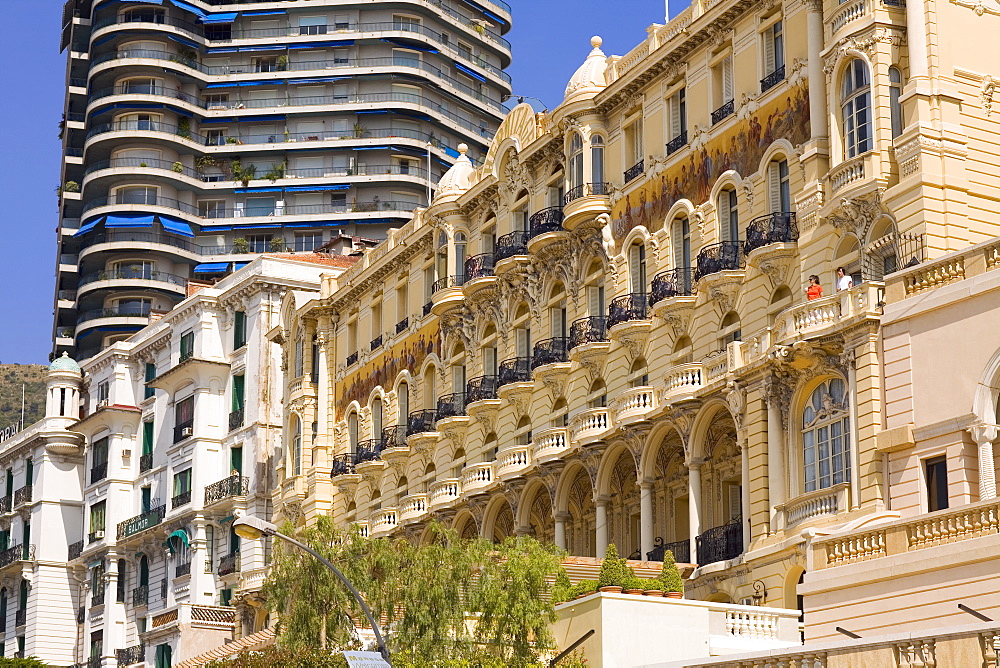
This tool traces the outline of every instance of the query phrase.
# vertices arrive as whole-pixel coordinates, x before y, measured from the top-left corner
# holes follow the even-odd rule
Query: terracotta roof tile
[[[177,664],[175,668],[198,668],[213,661],[227,658],[245,650],[257,650],[275,644],[275,632],[271,627],[263,630],[213,649]]]

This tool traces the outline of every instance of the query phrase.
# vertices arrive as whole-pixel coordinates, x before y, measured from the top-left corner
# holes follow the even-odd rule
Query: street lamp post
[[[235,532],[241,537],[250,540],[257,540],[264,536],[276,537],[294,545],[307,552],[316,558],[335,574],[347,588],[361,607],[367,619],[373,630],[379,652],[387,663],[391,664],[389,651],[385,643],[377,622],[368,606],[361,595],[341,571],[330,561],[308,546],[278,531],[276,525],[252,516],[244,516],[234,521],[233,527]]]

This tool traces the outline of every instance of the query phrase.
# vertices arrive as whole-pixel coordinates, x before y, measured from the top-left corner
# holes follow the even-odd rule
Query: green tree
[[[666,550],[664,553],[663,562],[659,579],[660,586],[664,592],[684,592],[684,584],[683,579],[675,562],[674,556],[672,550]]]
[[[277,665],[286,668],[346,668],[347,664],[346,660],[341,653],[336,653],[316,647],[294,647],[284,644],[278,644],[259,650],[245,651],[230,658],[214,661],[207,664],[206,668],[272,668]]]
[[[34,657],[20,658],[8,658],[0,657],[0,668],[47,668],[47,664],[40,660]]]

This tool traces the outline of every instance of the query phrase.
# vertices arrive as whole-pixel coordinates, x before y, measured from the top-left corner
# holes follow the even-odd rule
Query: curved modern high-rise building
[[[467,143],[471,159],[481,158],[503,115],[502,103],[510,94],[510,44],[501,36],[511,28],[510,7],[502,0],[293,0],[235,2],[231,0],[69,0],[64,7],[62,45],[68,55],[54,329],[54,353],[70,350],[81,360],[146,324],[150,310],[168,310],[185,296],[189,278],[210,279],[226,274],[262,252],[311,251],[344,235],[381,238],[388,229],[404,225],[458,155],[457,145]]]

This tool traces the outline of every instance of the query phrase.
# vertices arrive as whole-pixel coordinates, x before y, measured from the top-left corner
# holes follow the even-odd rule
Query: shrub
[[[183,164],[179,161],[175,161],[172,166],[172,170],[176,173],[183,173],[184,169]]]
[[[663,562],[659,578],[660,588],[665,592],[684,592],[684,583],[678,568],[676,565],[672,551],[666,550],[664,554]]]
[[[599,575],[599,587],[616,586],[625,587],[630,581],[631,570],[626,563],[626,559],[619,557],[616,545],[612,543],[608,545],[605,556],[602,562]]]
[[[552,602],[556,605],[573,599],[576,595],[573,591],[574,587],[571,583],[565,569],[560,567],[556,575],[555,581],[552,588],[551,593]]]
[[[581,580],[575,586],[574,584],[571,591],[572,599],[582,594],[588,594],[597,591],[599,586],[599,582],[595,580]]]
[[[63,188],[63,191],[66,192],[75,193],[80,191],[80,186],[78,182],[74,181],[68,181]]]

